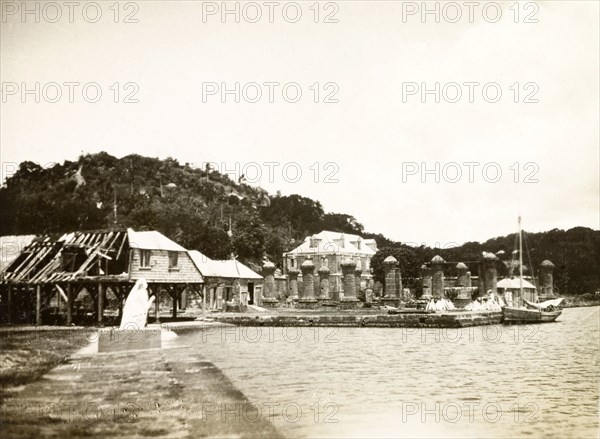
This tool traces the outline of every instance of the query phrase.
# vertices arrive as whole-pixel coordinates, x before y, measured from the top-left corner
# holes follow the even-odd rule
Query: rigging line
[[[515,251],[517,247],[518,236],[516,233],[515,236],[513,246],[513,250],[511,254],[511,261],[509,273],[509,278],[513,279],[513,275],[515,264],[515,255],[516,255]]]
[[[527,253],[527,255],[530,267],[532,282],[535,288],[537,289],[537,285],[536,285],[534,268],[532,262],[530,255],[529,248],[527,241],[526,235],[524,234],[523,233],[524,237],[525,245]]]

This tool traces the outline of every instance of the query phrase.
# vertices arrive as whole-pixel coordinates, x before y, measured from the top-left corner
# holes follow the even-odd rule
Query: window
[[[151,254],[150,250],[140,250],[140,267],[143,268],[150,268],[150,264]]]
[[[178,252],[172,252],[172,251],[168,253],[169,259],[169,269],[173,269],[177,268],[178,264]]]

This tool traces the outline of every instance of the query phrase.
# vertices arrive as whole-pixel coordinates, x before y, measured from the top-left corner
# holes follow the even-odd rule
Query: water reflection
[[[599,307],[566,309],[557,323],[534,326],[498,326],[467,328],[461,330],[370,328],[243,328],[213,329],[209,332],[184,335],[181,341],[203,351],[254,403],[269,405],[275,425],[291,437],[543,437],[598,437],[599,357]]]

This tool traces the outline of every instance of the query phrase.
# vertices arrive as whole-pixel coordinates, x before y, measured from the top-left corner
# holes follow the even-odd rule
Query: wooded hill
[[[131,227],[137,230],[155,229],[189,249],[196,249],[212,258],[226,258],[233,254],[244,262],[259,264],[266,258],[280,265],[282,253],[295,247],[310,234],[328,230],[357,234],[376,239],[381,250],[372,263],[375,277],[381,279],[381,262],[387,254],[395,254],[402,262],[403,274],[409,282],[418,276],[418,267],[438,253],[448,261],[478,261],[483,251],[504,251],[503,259],[510,258],[514,243],[515,235],[490,239],[484,243],[470,242],[454,248],[441,250],[424,247],[411,247],[391,240],[380,234],[370,233],[351,215],[325,212],[320,202],[298,195],[272,195],[259,188],[235,181],[209,168],[199,169],[170,158],[165,160],[132,155],[118,159],[104,152],[82,156],[75,162],[68,161],[45,169],[32,162],[23,162],[16,173],[7,179],[0,191],[0,235],[55,233],[113,227]],[[600,232],[582,226],[565,231],[557,229],[542,233],[527,234],[527,242],[534,269],[544,259],[550,259],[556,264],[555,281],[559,289],[576,294],[597,291],[600,287]]]

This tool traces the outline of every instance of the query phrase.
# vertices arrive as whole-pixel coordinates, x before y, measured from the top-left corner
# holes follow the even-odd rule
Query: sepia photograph
[[[600,435],[600,0],[416,1],[390,0],[203,1],[199,0],[0,0],[0,438],[330,439],[365,438],[599,439]]]

